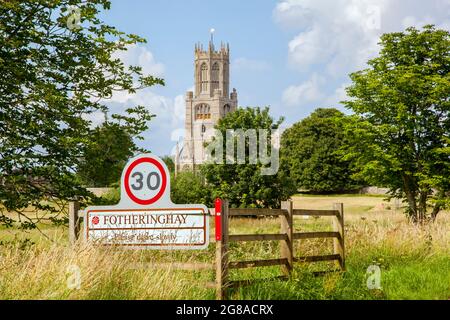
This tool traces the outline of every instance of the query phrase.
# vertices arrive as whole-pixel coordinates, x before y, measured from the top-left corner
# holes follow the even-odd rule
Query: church
[[[176,172],[189,170],[195,171],[197,166],[205,162],[206,158],[204,147],[205,142],[210,141],[211,137],[208,134],[214,127],[217,122],[227,114],[236,110],[238,103],[237,92],[235,88],[230,92],[229,86],[230,78],[230,52],[229,45],[221,44],[220,49],[216,50],[212,37],[206,50],[205,51],[202,44],[196,44],[194,52],[194,92],[190,91],[186,92],[185,109],[185,131],[184,140],[181,146],[177,145],[175,160],[175,168]]]

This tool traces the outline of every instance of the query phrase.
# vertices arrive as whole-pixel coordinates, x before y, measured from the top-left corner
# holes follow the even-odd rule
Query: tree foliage
[[[310,116],[296,123],[283,133],[281,143],[281,161],[283,170],[286,174],[291,176],[294,180],[298,189],[305,189],[312,192],[325,193],[345,191],[352,190],[358,187],[357,182],[353,180],[351,176],[354,169],[351,162],[347,160],[343,160],[338,150],[344,145],[345,141],[343,130],[343,120],[345,115],[336,109],[325,109],[319,108],[313,112]]]
[[[176,176],[172,175],[171,196],[173,202],[179,204],[204,204],[210,207],[213,205],[212,193],[209,186],[206,185],[205,180],[199,173],[195,174],[189,171],[185,171],[183,172],[179,172]]]
[[[403,198],[407,204],[407,214],[414,221],[423,221],[429,216],[434,219],[440,210],[445,206],[450,186],[450,33],[445,30],[439,30],[432,26],[425,26],[422,31],[410,27],[404,32],[389,33],[381,37],[381,50],[378,57],[369,61],[367,69],[351,74],[352,84],[347,90],[350,100],[345,102],[346,106],[356,114],[346,126],[347,135],[352,142],[347,150],[348,156],[354,158],[363,168],[362,174],[372,183],[390,188],[392,196]]]
[[[257,164],[250,164],[248,160],[249,154],[249,142],[246,138],[246,164],[227,164],[225,151],[223,155],[223,164],[205,164],[200,168],[208,183],[208,187],[212,188],[212,192],[213,198],[220,197],[229,199],[231,205],[237,207],[279,207],[281,201],[290,197],[295,191],[291,179],[280,171],[274,175],[261,175],[261,169],[263,165],[259,160]],[[217,123],[216,129],[220,131],[224,137],[226,137],[226,130],[231,129],[238,130],[259,129],[274,130],[278,129],[283,119],[276,121],[269,115],[269,108],[263,108],[240,108],[233,112],[228,114]],[[226,139],[223,139],[223,150],[226,150]],[[270,134],[267,142],[270,147]],[[236,140],[233,147],[237,148]],[[260,148],[259,141],[258,137],[258,148]]]
[[[175,163],[172,157],[167,155],[163,157],[162,158],[162,159],[166,165],[170,173],[174,173],[175,171]]]
[[[142,139],[141,133],[148,129],[148,123],[154,115],[150,115],[147,110],[141,107],[127,109],[127,115],[113,115],[113,120],[108,120],[106,116],[105,122],[92,130],[89,140],[84,147],[82,158],[77,170],[83,184],[89,187],[106,187],[118,182],[121,176],[122,171],[128,159],[138,152],[147,152],[149,151],[136,146],[135,139]]]
[[[52,212],[64,206],[55,205],[56,202],[79,197],[83,200],[90,195],[82,186],[76,172],[86,146],[91,138],[89,114],[108,110],[104,103],[116,90],[133,93],[142,88],[158,84],[164,84],[162,80],[142,73],[141,67],[127,67],[112,55],[116,52],[126,50],[128,45],[146,42],[141,37],[121,32],[99,19],[99,12],[110,8],[110,1],[106,0],[40,0],[26,1],[12,0],[0,2],[0,182],[1,218],[5,220],[4,210],[17,212],[33,228],[37,220],[24,214],[22,210],[32,204],[41,212]],[[76,5],[80,10],[80,26],[73,28],[73,17],[68,9]],[[122,116],[116,115],[119,122]],[[135,118],[136,123],[143,120]]]

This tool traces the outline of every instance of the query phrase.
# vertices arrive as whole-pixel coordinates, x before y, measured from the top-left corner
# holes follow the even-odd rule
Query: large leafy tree
[[[426,26],[421,30],[409,28],[404,32],[389,33],[381,37],[381,50],[378,57],[369,61],[367,69],[351,74],[352,84],[347,90],[350,100],[345,102],[346,106],[356,113],[353,119],[347,126],[347,134],[352,141],[348,156],[354,158],[363,168],[362,174],[372,183],[390,188],[392,196],[403,198],[407,205],[407,214],[413,221],[421,222],[430,217],[434,219],[440,210],[445,206],[450,186],[450,33],[445,30],[439,30],[432,26]]]
[[[281,201],[290,197],[295,191],[292,180],[281,171],[271,175],[263,175],[261,169],[263,165],[259,159],[256,164],[251,164],[249,160],[249,138],[245,142],[245,164],[227,164],[226,157],[226,130],[233,130],[264,129],[270,131],[278,129],[283,119],[276,121],[269,115],[269,108],[240,108],[233,112],[228,114],[217,123],[216,129],[221,132],[223,139],[223,164],[212,163],[203,165],[201,170],[207,182],[209,188],[211,188],[213,197],[221,197],[229,199],[231,205],[237,207],[279,207]],[[271,146],[270,135],[268,135],[268,140],[265,145]],[[234,147],[237,151],[237,140],[234,140]],[[258,149],[261,148],[258,135]]]
[[[90,136],[90,140],[85,146],[80,164],[79,163],[77,172],[84,185],[91,187],[105,187],[118,182],[127,160],[137,152],[149,152],[136,146],[135,139],[144,139],[140,134],[148,128],[147,122],[154,116],[149,114],[146,109],[139,107],[134,109],[127,109],[129,116],[119,115],[113,115],[113,120],[105,119],[105,122],[93,130]]]
[[[106,110],[105,101],[116,91],[134,92],[139,89],[157,84],[163,84],[163,80],[142,73],[141,67],[127,67],[118,59],[114,58],[114,53],[126,49],[128,45],[146,42],[136,35],[129,35],[119,31],[100,20],[99,13],[110,8],[110,0],[35,0],[25,1],[13,0],[0,2],[0,198],[1,222],[10,225],[14,222],[5,212],[16,212],[25,227],[35,227],[42,217],[36,219],[24,213],[23,209],[32,205],[41,213],[55,212],[64,206],[54,204],[75,197],[82,199],[89,196],[77,177],[76,172],[91,134],[89,114]]]
[[[297,188],[319,193],[323,193],[336,192],[357,189],[357,183],[351,176],[354,169],[350,161],[343,160],[338,150],[345,144],[345,140],[343,132],[343,122],[345,115],[337,109],[327,109],[319,108],[306,118],[296,123],[283,133],[281,143],[281,161],[283,170],[292,177],[295,181]]]

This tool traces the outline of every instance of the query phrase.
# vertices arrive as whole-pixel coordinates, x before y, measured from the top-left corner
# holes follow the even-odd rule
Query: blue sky
[[[287,0],[279,1],[257,0],[229,0],[225,1],[209,0],[113,0],[111,9],[102,15],[103,20],[125,32],[138,34],[148,40],[147,44],[132,48],[127,52],[119,55],[126,64],[140,65],[149,73],[163,77],[167,83],[165,87],[147,89],[133,95],[118,94],[108,103],[113,111],[122,112],[126,107],[144,103],[157,116],[150,124],[150,128],[144,135],[146,139],[138,144],[160,155],[170,154],[183,132],[184,124],[184,93],[193,86],[193,49],[196,42],[208,43],[210,27],[215,29],[215,43],[229,42],[231,50],[231,86],[238,90],[240,106],[270,106],[273,117],[286,116],[285,125],[289,125],[302,119],[318,107],[336,107],[344,110],[338,103],[345,98],[345,88],[349,83],[348,74],[364,67],[366,61],[378,52],[377,41],[382,33],[402,30],[408,26],[421,26],[428,23],[433,23],[444,29],[450,29],[450,0]]]

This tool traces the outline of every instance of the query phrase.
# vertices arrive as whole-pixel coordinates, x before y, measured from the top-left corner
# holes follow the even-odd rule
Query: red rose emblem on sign
[[[95,226],[96,225],[99,223],[99,218],[100,217],[96,216],[92,218],[92,222]]]

